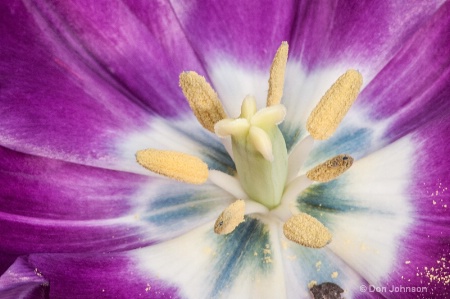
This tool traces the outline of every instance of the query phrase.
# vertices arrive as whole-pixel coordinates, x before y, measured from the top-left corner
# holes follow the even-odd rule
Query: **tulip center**
[[[138,151],[136,155],[138,163],[155,173],[190,184],[202,184],[208,181],[227,191],[237,199],[218,216],[213,230],[218,234],[230,234],[245,220],[244,215],[265,214],[284,223],[283,232],[288,239],[304,246],[312,248],[321,248],[331,241],[331,234],[326,227],[315,218],[298,210],[296,206],[296,200],[299,194],[313,182],[325,182],[335,179],[352,165],[354,159],[346,154],[338,155],[309,170],[305,175],[299,175],[302,157],[308,154],[315,140],[326,140],[332,135],[358,95],[362,82],[361,74],[354,70],[347,70],[328,90],[311,113],[307,121],[307,129],[309,136],[292,147],[289,154],[284,137],[278,126],[286,117],[286,108],[280,103],[283,95],[284,76],[287,60],[288,44],[284,41],[276,52],[270,71],[269,88],[266,106],[257,111],[256,100],[251,96],[247,96],[242,102],[240,116],[230,119],[225,112],[217,94],[203,77],[194,72],[183,72],[180,76],[180,86],[196,118],[204,128],[220,137],[235,162],[237,175],[234,177],[220,171],[208,169],[208,165],[197,157],[178,152],[150,149]]]

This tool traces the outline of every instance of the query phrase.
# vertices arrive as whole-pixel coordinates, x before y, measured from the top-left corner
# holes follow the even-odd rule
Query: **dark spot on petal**
[[[341,299],[341,295],[340,294],[344,292],[344,290],[336,284],[328,282],[323,283],[318,285],[314,285],[310,290],[314,297],[314,299]]]

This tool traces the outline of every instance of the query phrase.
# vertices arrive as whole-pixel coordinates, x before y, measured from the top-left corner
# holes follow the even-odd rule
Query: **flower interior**
[[[194,114],[201,125],[207,130],[221,138],[236,166],[236,176],[211,169],[201,159],[184,153],[151,149],[141,150],[136,153],[137,162],[152,172],[190,184],[202,184],[209,181],[233,195],[237,200],[229,205],[218,217],[214,227],[215,233],[223,235],[232,233],[245,219],[245,215],[252,217],[272,217],[283,223],[283,232],[288,239],[306,247],[321,248],[331,242],[332,236],[328,229],[319,221],[310,215],[298,211],[295,205],[298,195],[313,182],[327,182],[333,180],[350,168],[354,159],[346,153],[336,156],[311,169],[305,174],[300,174],[301,162],[311,149],[315,141],[325,140],[331,137],[357,97],[362,85],[362,76],[357,70],[348,70],[331,86],[311,113],[307,121],[308,136],[298,142],[288,154],[284,137],[278,126],[285,119],[286,109],[281,102],[283,93],[284,77],[288,55],[288,44],[284,41],[276,52],[270,70],[269,87],[266,106],[258,109],[255,98],[250,94],[243,99],[240,115],[234,118],[228,117],[217,94],[204,78],[193,71],[180,74],[180,86]]]

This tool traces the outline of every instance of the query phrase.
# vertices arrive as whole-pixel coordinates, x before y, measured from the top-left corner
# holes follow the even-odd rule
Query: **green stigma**
[[[243,189],[251,199],[260,203],[270,209],[277,207],[280,204],[286,182],[288,170],[288,156],[284,138],[277,125],[284,120],[286,112],[284,105],[278,104],[263,108],[257,111],[255,98],[247,96],[242,103],[240,116],[235,119],[226,118],[216,123],[215,128],[215,133],[220,137],[224,137],[231,136],[233,155],[238,175],[239,180]]]

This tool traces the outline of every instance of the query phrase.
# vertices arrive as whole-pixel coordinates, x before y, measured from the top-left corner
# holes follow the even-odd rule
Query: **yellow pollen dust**
[[[216,93],[210,85],[206,82],[205,78],[193,71],[188,72],[184,72],[180,74],[180,79],[179,83],[183,93],[187,99],[191,109],[201,125],[206,129],[213,133],[214,133],[214,124],[227,117],[222,105]]]
[[[202,184],[208,179],[208,165],[198,158],[187,154],[174,151],[167,151],[151,149],[147,149],[145,150],[141,150],[136,153],[136,160],[140,165],[153,172],[184,182],[194,184]]]
[[[346,171],[352,166],[354,159],[348,155],[343,154],[334,157],[315,167],[307,172],[306,175],[310,180],[321,182],[327,182],[332,180],[336,178],[342,174]]]
[[[228,234],[234,231],[237,226],[241,223],[245,221],[244,219],[245,211],[245,202],[242,200],[237,200],[226,208],[220,215],[216,221],[214,227],[214,231],[216,234],[223,235]]]
[[[283,226],[283,230],[284,234],[288,239],[301,245],[312,248],[321,248],[328,244],[331,240],[332,236],[326,227],[315,218],[305,213],[301,213],[293,216],[287,220],[287,221]]]
[[[283,92],[285,73],[288,55],[288,44],[285,40],[280,46],[277,51],[273,60],[270,71],[269,86],[268,96],[266,105],[269,106],[275,105],[280,103],[282,98]]]
[[[325,140],[331,137],[357,97],[363,82],[362,76],[357,70],[348,70],[346,73],[339,77],[335,83],[331,86],[311,113],[307,121],[307,130],[315,140]]]

